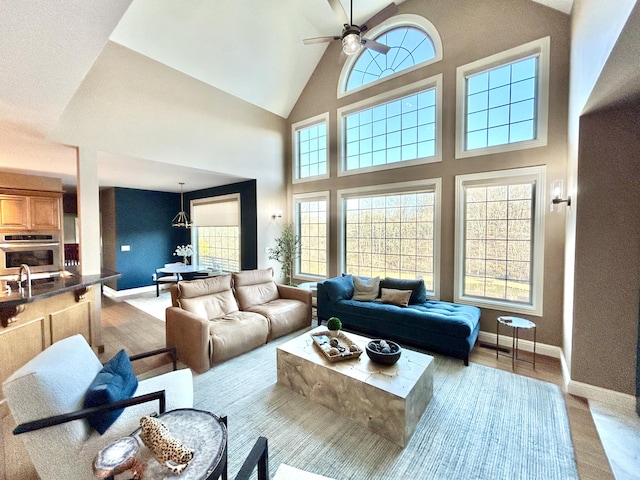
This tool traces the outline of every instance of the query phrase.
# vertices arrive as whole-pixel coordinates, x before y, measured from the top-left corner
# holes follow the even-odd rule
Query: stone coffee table
[[[350,333],[345,333],[352,341],[362,348],[363,352],[359,358],[332,363],[325,358],[311,338],[312,333],[326,331],[326,327],[320,326],[277,347],[277,382],[308,398],[312,401],[327,407],[342,415],[360,423],[376,433],[403,447],[408,443],[433,393],[433,357],[404,348],[398,362],[392,366],[382,366],[371,361],[364,350],[369,338]]]

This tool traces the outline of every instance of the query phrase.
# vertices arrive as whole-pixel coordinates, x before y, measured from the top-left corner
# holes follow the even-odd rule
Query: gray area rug
[[[276,383],[276,346],[304,331],[283,338],[217,366],[194,378],[195,408],[228,415],[229,445],[229,477],[234,477],[258,436],[266,436],[269,442],[269,462],[272,474],[281,463],[341,480],[392,479],[536,479],[578,479],[565,402],[559,389],[556,385],[473,364],[465,368],[462,361],[435,355],[434,395],[409,443],[404,449],[324,407],[316,404]]]

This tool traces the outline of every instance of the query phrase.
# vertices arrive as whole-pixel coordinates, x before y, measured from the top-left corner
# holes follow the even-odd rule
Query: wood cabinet
[[[10,230],[48,231],[61,229],[61,195],[57,194],[47,195],[28,195],[0,194],[0,229]]]

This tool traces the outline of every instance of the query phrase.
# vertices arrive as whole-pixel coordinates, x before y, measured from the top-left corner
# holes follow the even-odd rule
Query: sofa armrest
[[[312,296],[311,291],[287,285],[277,284],[278,292],[280,298],[298,300],[309,305],[311,308],[312,302]]]
[[[210,367],[209,344],[210,336],[209,331],[210,325],[208,320],[177,307],[170,307],[166,309],[166,344],[168,347],[175,346],[178,358],[194,370],[200,373],[206,372]]]

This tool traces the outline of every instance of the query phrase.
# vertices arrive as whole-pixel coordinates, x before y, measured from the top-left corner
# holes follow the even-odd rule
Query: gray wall
[[[440,33],[444,52],[443,60],[342,99],[336,98],[338,80],[342,65],[339,41],[330,45],[288,119],[291,124],[328,111],[330,115],[331,146],[330,151],[331,179],[288,186],[291,194],[329,190],[331,203],[330,276],[338,274],[337,243],[337,189],[427,178],[442,178],[441,300],[453,300],[454,268],[454,191],[455,175],[546,164],[548,182],[566,176],[568,86],[569,76],[569,16],[527,0],[505,0],[428,2],[409,0],[400,5],[400,13],[418,14],[430,20]],[[455,156],[456,67],[546,36],[551,36],[551,62],[548,145],[544,147],[457,160]],[[443,162],[338,178],[337,109],[371,96],[443,72]],[[552,215],[546,214],[545,234],[544,317],[532,317],[538,325],[538,341],[557,346],[562,345],[562,301],[564,254],[564,209]],[[495,318],[502,312],[483,310],[481,330],[495,332]],[[290,158],[291,140],[288,144]]]

